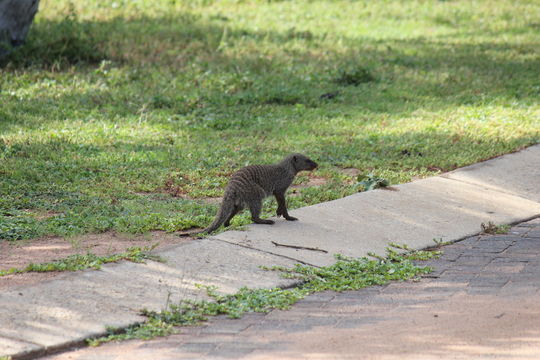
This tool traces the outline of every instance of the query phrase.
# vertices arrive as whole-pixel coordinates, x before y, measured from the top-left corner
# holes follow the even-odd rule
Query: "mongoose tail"
[[[220,208],[213,222],[206,228],[199,232],[195,233],[196,234],[206,233],[210,233],[216,230],[223,224],[229,221],[237,212],[234,212],[236,206],[233,199],[229,200],[227,196],[225,196],[222,201]]]
[[[274,224],[273,220],[260,218],[263,199],[269,196],[275,196],[278,206],[276,213],[278,217],[282,216],[290,222],[298,219],[288,214],[285,196],[286,191],[293,181],[298,172],[314,170],[319,165],[303,154],[294,153],[287,156],[279,163],[266,165],[252,165],[244,167],[233,174],[226,188],[221,206],[215,219],[210,226],[199,232],[181,234],[180,236],[189,236],[213,232],[222,225],[229,226],[232,218],[241,210],[246,207],[250,210],[252,222],[259,224]]]
[[[234,199],[229,200],[227,194],[226,194],[223,199],[222,203],[214,220],[209,226],[204,229],[200,231],[192,232],[188,232],[179,234],[180,237],[195,236],[205,233],[210,233],[218,229],[222,224],[227,223],[226,226],[229,226],[228,222],[236,213],[235,209],[238,207],[234,203]]]

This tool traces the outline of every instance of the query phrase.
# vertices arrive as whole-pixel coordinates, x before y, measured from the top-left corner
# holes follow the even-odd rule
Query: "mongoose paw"
[[[257,219],[253,219],[254,222],[258,224],[262,224],[273,225],[275,222],[272,220]]]
[[[288,221],[297,221],[298,219],[298,218],[290,216],[286,216],[285,219]]]

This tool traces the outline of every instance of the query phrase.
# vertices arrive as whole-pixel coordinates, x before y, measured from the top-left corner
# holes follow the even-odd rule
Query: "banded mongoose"
[[[274,194],[278,205],[277,216],[283,216],[286,220],[293,221],[298,219],[288,214],[285,198],[285,192],[292,183],[297,173],[304,170],[313,170],[319,165],[304,155],[296,153],[289,155],[277,164],[265,165],[250,165],[239,170],[233,174],[225,190],[221,206],[214,221],[206,228],[200,232],[181,234],[185,235],[193,235],[213,232],[222,225],[229,226],[231,220],[238,212],[247,207],[251,213],[252,222],[259,224],[274,224],[273,220],[260,219],[263,199]]]

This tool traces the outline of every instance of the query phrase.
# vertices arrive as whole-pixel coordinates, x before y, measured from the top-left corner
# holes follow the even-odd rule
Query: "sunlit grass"
[[[202,200],[220,195],[230,173],[246,164],[275,162],[290,151],[304,152],[322,164],[316,175],[328,178],[327,184],[316,189],[303,189],[290,203],[294,208],[355,193],[355,179],[341,173],[342,168],[355,167],[363,174],[373,174],[395,184],[440,173],[537,143],[540,135],[540,73],[538,3],[526,1],[276,1],[157,1],[76,2],[43,0],[26,45],[13,54],[0,70],[0,239],[14,240],[52,234],[65,235],[112,230],[131,232],[158,230],[174,231],[209,223],[217,205]],[[40,210],[56,214],[43,219],[32,215]],[[250,222],[246,215],[232,222],[236,226]],[[276,206],[270,202],[265,209],[268,216]]]

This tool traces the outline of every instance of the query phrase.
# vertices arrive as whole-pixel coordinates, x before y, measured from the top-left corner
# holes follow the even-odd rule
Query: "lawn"
[[[143,233],[154,230],[177,231],[209,224],[218,206],[212,199],[220,196],[230,174],[243,165],[274,162],[293,151],[305,153],[321,164],[315,173],[320,185],[301,187],[289,201],[294,208],[342,197],[360,190],[356,176],[342,169],[355,168],[362,176],[372,173],[395,184],[430,176],[522,148],[540,141],[540,2],[523,0],[501,1],[430,0],[420,1],[273,1],[147,0],[89,1],[42,0],[26,45],[4,60],[0,69],[0,240],[14,241],[51,235],[66,236],[102,232]],[[233,219],[234,227],[249,223],[248,214]],[[275,212],[275,201],[265,204],[265,217]],[[298,177],[297,184],[310,184],[308,175]]]

